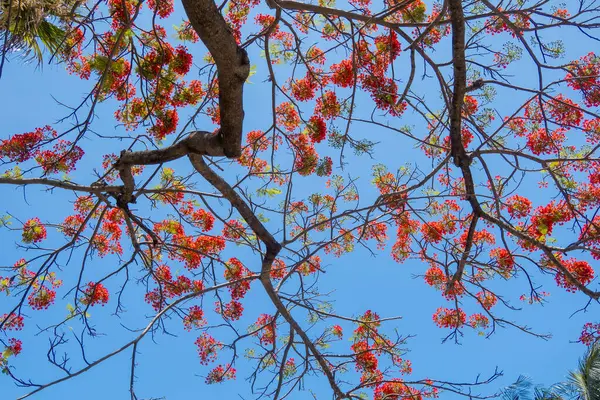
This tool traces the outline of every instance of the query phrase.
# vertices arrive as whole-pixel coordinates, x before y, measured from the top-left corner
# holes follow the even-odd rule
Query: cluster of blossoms
[[[83,157],[84,153],[80,147],[68,141],[57,138],[57,132],[49,126],[46,126],[27,133],[12,135],[9,139],[0,140],[0,158],[4,158],[11,162],[17,162],[21,163],[29,160],[33,158],[41,167],[46,174],[62,172],[67,173],[74,170],[78,161]],[[51,149],[44,148],[45,143],[50,143],[54,143]]]
[[[555,280],[558,286],[564,288],[569,292],[575,293],[579,290],[579,286],[581,285],[585,286],[593,280],[595,274],[594,270],[587,261],[579,260],[571,258],[567,260],[562,260],[561,263],[566,269],[570,273],[571,277],[564,274],[558,269],[555,276]]]
[[[172,298],[191,293],[201,292],[204,288],[204,283],[200,280],[192,280],[184,275],[180,275],[174,278],[168,265],[161,265],[154,270],[154,278],[158,285],[158,287],[146,293],[145,300],[157,311],[161,310],[166,304],[166,300]]]
[[[361,384],[374,390],[374,398],[379,400],[388,399],[419,399],[437,397],[437,389],[418,389],[411,385],[407,385],[399,378],[388,379],[380,366],[380,360],[383,355],[389,356],[398,373],[403,374],[412,374],[411,362],[401,357],[393,342],[388,339],[379,330],[381,323],[379,316],[375,313],[369,310],[364,315],[360,316],[358,326],[353,332],[351,350],[353,351],[356,370],[361,373]],[[336,325],[331,330],[336,337],[342,337],[342,328]],[[391,368],[385,368],[386,374]]]
[[[226,243],[224,238],[220,236],[203,235],[193,236],[187,235],[183,226],[180,222],[171,219],[167,219],[155,224],[153,228],[154,232],[161,236],[166,243],[174,243],[178,248],[167,248],[169,258],[183,262],[188,270],[196,270],[201,264],[204,256],[216,256],[222,252],[225,248]]]
[[[13,313],[9,314],[5,314],[0,316],[0,323],[3,324],[0,330],[8,331],[9,330],[14,330],[18,331],[23,329],[24,325],[24,319],[22,316]]]
[[[56,289],[62,285],[62,280],[56,278],[55,272],[48,272],[41,274],[37,274],[27,268],[27,264],[24,259],[17,261],[13,267],[13,276],[9,278],[0,277],[0,293],[5,290],[8,294],[9,291],[18,288],[27,288],[29,292],[27,299],[29,306],[35,310],[41,310],[46,309],[54,303],[56,296]],[[11,315],[6,323],[19,330],[23,325],[23,318],[19,316]]]
[[[374,400],[421,400],[425,398],[437,398],[439,391],[437,388],[433,387],[430,389],[426,388],[421,390],[415,388],[405,383],[400,379],[396,378],[377,387],[374,394]]]
[[[496,271],[502,276],[507,279],[511,277],[513,273],[513,270],[515,265],[515,261],[513,256],[507,249],[503,248],[495,248],[490,251],[490,258],[494,260],[496,265]]]
[[[504,32],[509,32],[514,37],[522,35],[522,29],[528,29],[531,25],[531,18],[525,11],[507,16],[502,17],[496,16],[490,18],[486,23],[486,32],[493,35]],[[498,11],[502,11],[502,7],[498,7]]]
[[[537,207],[534,211],[530,219],[530,224],[526,227],[525,231],[530,237],[542,242],[546,242],[546,237],[552,234],[555,225],[559,224],[563,224],[573,219],[574,215],[565,202],[561,200],[558,202],[553,201],[546,205]],[[522,240],[518,242],[523,249],[533,251],[537,249],[534,245],[528,242]]]
[[[109,299],[109,293],[105,286],[101,283],[89,282],[84,292],[84,296],[81,301],[85,304],[92,306],[97,304],[101,304],[103,306],[108,303]]]
[[[219,365],[210,371],[206,378],[206,383],[209,384],[219,383],[228,380],[235,379],[236,375],[236,370],[229,364],[224,365]]]
[[[258,5],[261,2],[258,0],[244,0],[228,3],[228,6],[225,18],[232,30],[233,35],[237,42],[240,43],[242,38],[241,30],[243,26],[247,21],[251,9]]]
[[[40,242],[45,239],[47,235],[47,231],[45,226],[41,222],[39,218],[35,217],[26,221],[23,226],[22,235],[22,241],[25,243],[36,243]]]
[[[253,326],[256,331],[255,335],[258,337],[260,344],[264,346],[271,345],[275,343],[276,335],[276,321],[274,317],[270,315],[266,314],[261,314]]]
[[[0,354],[0,371],[4,373],[8,374],[8,359],[12,356],[16,356],[20,354],[22,350],[22,341],[15,338],[8,339],[8,344]]]
[[[461,327],[465,325],[466,321],[466,314],[460,309],[451,309],[440,307],[433,316],[433,320],[435,324],[442,328],[447,328],[456,329]]]
[[[581,334],[579,340],[582,343],[588,346],[590,346],[600,340],[600,323],[595,323],[587,322],[584,326]]]
[[[421,43],[426,46],[431,47],[440,42],[442,38],[450,34],[451,30],[450,24],[438,24],[431,26],[423,39]],[[439,3],[435,3],[431,12],[427,17],[426,22],[430,23],[441,17],[444,19],[448,19],[448,13],[443,16],[439,16],[442,10]],[[420,36],[423,32],[419,29],[415,29],[412,35],[416,38]]]
[[[585,104],[589,107],[597,106],[600,105],[600,58],[596,56],[593,52],[591,52],[571,64],[568,68],[569,72],[566,77],[568,85],[572,88],[580,91],[583,95]]]
[[[66,236],[70,237],[74,236],[79,229],[83,230],[83,224],[88,215],[91,213],[91,217],[98,220],[99,226],[95,233],[90,239],[90,244],[92,248],[100,257],[104,257],[109,254],[116,254],[121,255],[123,252],[121,243],[122,232],[125,222],[122,210],[116,207],[108,209],[102,206],[97,208],[95,212],[93,212],[95,206],[92,196],[78,197],[75,203],[76,214],[67,217],[60,228]]]
[[[196,306],[190,307],[186,316],[183,320],[184,328],[189,331],[193,328],[197,329],[202,327],[206,324],[206,320],[204,318],[204,313],[200,306]]]
[[[219,342],[210,335],[205,332],[195,341],[197,347],[200,360],[200,364],[205,365],[216,360],[219,350],[223,348],[223,344]]]

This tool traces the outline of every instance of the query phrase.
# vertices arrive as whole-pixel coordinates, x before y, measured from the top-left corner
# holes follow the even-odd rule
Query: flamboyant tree
[[[426,285],[414,280],[415,293],[426,292],[429,285],[439,292],[439,308],[430,312],[445,337],[458,341],[468,330],[490,335],[500,326],[536,336],[525,321],[506,316],[516,309],[513,286],[526,287],[520,301],[542,304],[551,289],[578,293],[592,310],[600,297],[593,264],[600,258],[600,114],[600,58],[590,51],[600,19],[600,5],[596,1],[504,0],[386,0],[382,1],[208,0],[112,0],[92,2],[73,0],[5,0],[0,3],[1,68],[14,63],[43,58],[84,83],[87,94],[64,88],[60,94],[68,110],[61,120],[2,133],[0,145],[2,197],[18,190],[34,197],[31,208],[10,203],[1,219],[0,302],[0,369],[32,394],[79,376],[121,354],[130,354],[131,362],[122,367],[135,400],[140,349],[158,336],[185,330],[193,332],[178,339],[193,341],[206,384],[249,377],[253,393],[276,399],[288,397],[308,378],[324,381],[329,389],[318,398],[420,399],[437,397],[441,390],[472,395],[471,386],[412,376],[405,350],[408,333],[397,334],[395,318],[356,305],[353,315],[338,314],[326,290],[328,271],[352,263],[351,252],[366,252],[410,266]],[[20,353],[28,350],[29,340],[50,343],[37,368],[17,368]],[[590,346],[600,337],[600,321],[593,318],[573,337]],[[98,351],[96,339],[107,332],[118,335]],[[536,284],[544,275],[552,276],[558,289]],[[249,365],[250,376],[235,377],[241,364]]]

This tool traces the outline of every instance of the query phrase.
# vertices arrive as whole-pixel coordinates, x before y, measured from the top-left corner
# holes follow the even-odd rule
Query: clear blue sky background
[[[325,259],[329,266],[319,285],[321,292],[335,291],[331,297],[339,314],[355,315],[368,309],[376,310],[382,317],[402,315],[403,319],[395,325],[402,335],[417,335],[407,343],[415,379],[428,377],[440,380],[466,382],[491,375],[497,366],[506,375],[479,392],[489,393],[512,382],[521,374],[529,375],[537,384],[549,384],[562,380],[584,350],[582,345],[574,343],[584,322],[593,320],[593,315],[571,314],[585,304],[586,298],[556,289],[552,278],[536,276],[536,281],[552,292],[549,303],[543,307],[523,305],[523,310],[517,312],[503,311],[503,316],[525,324],[541,333],[552,332],[553,338],[546,341],[525,334],[513,328],[500,329],[489,340],[468,330],[460,345],[440,342],[446,332],[435,327],[430,317],[443,302],[439,294],[412,275],[424,273],[425,267],[418,261],[410,260],[400,266],[386,253],[374,258],[359,248],[352,255],[337,259]],[[180,330],[180,323],[174,323],[171,332],[177,336],[160,335],[144,338],[139,350],[136,388],[140,398],[167,396],[168,400],[204,398],[250,398],[249,385],[244,379],[250,372],[243,360],[237,364],[238,380],[206,387],[203,376],[208,369],[199,365],[193,342],[197,335]],[[30,64],[14,61],[7,64],[0,85],[0,138],[30,130],[57,120],[67,112],[56,100],[72,106],[90,84],[67,74],[61,67],[46,66],[41,70]],[[65,399],[128,399],[130,352],[125,352],[80,377],[49,389],[33,398],[44,400]],[[9,212],[24,220],[38,215],[43,220],[59,221],[71,211],[73,196],[64,192],[45,193],[37,188],[19,189],[3,186],[0,199],[0,215]],[[88,358],[93,360],[105,351],[117,348],[133,336],[118,325],[140,328],[151,310],[136,298],[141,287],[126,294],[132,305],[120,319],[111,315],[114,308],[92,309],[92,319],[105,336],[87,340]],[[20,377],[34,376],[36,382],[45,382],[61,375],[43,364],[48,343],[43,335],[30,340],[35,331],[29,319],[29,327],[23,334],[25,350],[14,362]],[[258,52],[250,56],[259,66],[252,85],[246,87],[246,130],[263,128],[270,115],[265,109],[270,95],[262,83],[268,74]],[[74,176],[76,182],[92,182],[91,167],[99,167],[102,153],[120,151],[122,144],[99,144],[91,138],[83,146],[87,153]],[[0,229],[0,264],[7,265],[24,256],[15,245],[15,234]],[[309,399],[311,389],[319,400],[330,398],[330,391],[324,379],[308,379],[304,391],[295,392],[291,399]],[[243,303],[250,313],[272,312],[272,308],[258,285]],[[110,102],[99,107],[94,131],[110,135],[115,129]],[[399,148],[395,146],[379,146],[376,153],[376,161],[398,166]],[[511,295],[516,306],[518,296],[528,291],[527,282],[521,279],[503,285],[503,294]],[[572,42],[568,40],[568,58],[576,58],[588,52],[592,42],[577,39]],[[24,392],[4,376],[0,376],[0,397],[11,399]],[[104,267],[116,261],[108,257],[92,264],[88,277],[101,276]],[[386,141],[388,133],[369,128],[363,135],[375,141]],[[57,314],[31,311],[30,315],[41,326]],[[533,81],[533,71],[520,69],[515,79],[522,82]],[[373,161],[351,158],[357,168],[367,171]],[[509,107],[514,98],[498,96],[496,106]],[[6,311],[13,303],[3,295],[0,299],[0,314]],[[411,151],[401,153],[404,162],[419,160]],[[307,183],[296,180],[298,190],[315,190]],[[82,366],[78,357],[74,355],[74,366]],[[442,60],[445,53],[441,50],[435,56]],[[59,240],[54,232],[48,243]],[[54,309],[59,310],[67,303],[67,299]],[[183,15],[178,7],[175,21]],[[370,180],[366,171],[360,178]],[[70,265],[65,268],[64,276],[68,276]],[[454,397],[446,392],[441,398]],[[569,35],[576,31],[562,31]]]

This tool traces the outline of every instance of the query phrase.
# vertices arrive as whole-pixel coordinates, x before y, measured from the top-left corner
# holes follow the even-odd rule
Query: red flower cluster
[[[272,264],[270,275],[272,279],[283,279],[287,273],[287,269],[285,263],[280,259],[275,259]]]
[[[300,124],[300,118],[298,113],[296,109],[292,103],[288,102],[285,102],[276,107],[276,116],[277,123],[285,128],[288,132],[292,132],[297,129]]]
[[[313,255],[307,260],[302,263],[296,267],[296,271],[305,276],[311,275],[311,274],[315,273],[320,270],[321,264],[321,258],[317,255]]]
[[[218,351],[224,346],[210,335],[205,332],[200,336],[196,339],[195,343],[198,348],[198,351],[200,359],[200,364],[204,365],[208,365],[209,362],[213,362],[217,359]]]
[[[507,249],[503,248],[495,248],[490,251],[490,257],[495,259],[499,272],[504,278],[508,278],[512,276],[513,271],[515,262],[513,257]]]
[[[331,82],[341,87],[350,87],[354,85],[355,81],[355,75],[356,71],[353,65],[352,60],[346,59],[337,64],[331,65]]]
[[[475,329],[480,328],[484,329],[488,327],[489,325],[489,319],[485,315],[478,313],[474,314],[472,314],[469,318],[468,325]]]
[[[305,134],[298,134],[290,137],[291,144],[293,145],[296,152],[295,155],[294,168],[300,175],[305,176],[312,174],[317,168],[319,157],[309,136]]]
[[[291,93],[294,98],[299,101],[307,101],[313,99],[315,96],[315,92],[319,85],[315,78],[313,74],[307,73],[305,77],[301,79],[293,81],[291,84]]]
[[[465,325],[466,319],[466,314],[460,309],[451,309],[439,307],[433,317],[435,324],[442,328],[449,328],[454,329],[459,328]]]
[[[341,339],[343,335],[343,331],[342,327],[338,325],[334,325],[331,329],[332,334],[337,337]]]
[[[316,101],[315,114],[321,117],[326,120],[335,118],[339,116],[341,112],[341,106],[336,96],[335,92],[328,90]]]
[[[463,295],[464,293],[464,287],[460,281],[457,281],[453,283],[452,287],[450,287],[451,277],[446,276],[446,275],[442,269],[436,266],[432,266],[427,270],[424,278],[427,284],[443,292],[443,296],[448,299],[454,299]]]
[[[491,17],[486,24],[486,31],[492,35],[506,31],[509,32],[514,37],[522,35],[522,29],[526,29],[530,27],[531,24],[529,15],[524,12],[522,13],[514,14],[504,17],[511,21],[515,29],[511,28],[506,22],[504,18],[496,17]],[[498,11],[502,11],[502,7],[498,7]]]
[[[203,232],[208,232],[213,228],[215,219],[213,215],[206,211],[200,208],[196,208],[191,202],[184,202],[179,209],[182,214],[187,217],[192,224]]]
[[[562,147],[562,145],[566,138],[565,134],[566,130],[563,127],[549,132],[544,128],[537,128],[528,133],[526,147],[536,155],[545,154],[559,154]]]
[[[18,330],[16,331],[22,330],[24,326],[23,317],[19,315],[13,314],[5,314],[0,317],[0,322],[5,321],[1,329],[2,330]]]
[[[39,218],[35,217],[26,221],[23,226],[22,233],[22,241],[25,243],[38,243],[47,238],[47,231],[45,227],[41,222]]]
[[[226,380],[235,379],[236,375],[236,370],[229,364],[224,365],[226,366],[220,365],[211,370],[206,378],[205,382],[208,384],[220,383]]]
[[[568,68],[569,72],[566,77],[568,85],[574,89],[581,91],[583,95],[585,104],[589,107],[597,106],[600,105],[600,58],[596,56],[592,51],[585,56],[581,57],[579,61],[573,62]]]
[[[200,328],[204,326],[207,322],[204,318],[204,313],[200,306],[193,306],[189,308],[188,313],[183,319],[184,329],[190,331],[194,328]],[[197,345],[200,338],[196,341]]]
[[[307,126],[308,134],[310,138],[313,143],[319,143],[326,138],[327,128],[325,121],[321,117],[314,115],[309,120]]]
[[[266,314],[261,314],[257,320],[254,325],[258,331],[254,334],[259,337],[260,344],[264,346],[271,345],[275,343],[276,322],[273,316]]]
[[[47,309],[51,305],[54,303],[56,295],[56,291],[45,286],[40,286],[39,288],[35,289],[29,294],[28,298],[28,302],[32,309],[37,310]]]
[[[37,128],[32,132],[14,135],[8,139],[0,141],[0,158],[6,158],[10,161],[15,162],[24,162],[32,158],[34,158],[46,173],[69,172],[75,169],[75,165],[82,157],[84,153],[82,149],[68,141],[58,139],[51,150],[40,148],[44,141],[49,141],[57,136],[57,132],[49,126],[46,126],[41,128]]]
[[[221,303],[217,302],[216,306],[217,306],[215,311],[223,316],[223,318],[233,321],[237,320],[241,317],[244,310],[243,305],[237,300],[232,300],[223,306]]]
[[[600,340],[600,323],[593,323],[589,322],[585,323],[581,334],[578,340],[585,345],[590,346]]]
[[[22,341],[14,338],[10,338],[7,343],[9,343],[1,353],[0,351],[0,371],[7,373],[8,363],[8,358],[12,356],[17,356],[22,350]]]
[[[147,3],[148,7],[153,11],[161,18],[167,18],[174,11],[173,2],[172,0],[148,0]]]
[[[229,240],[236,241],[240,240],[242,238],[246,237],[246,231],[244,225],[239,221],[231,219],[227,222],[222,230],[222,234],[224,238]]]
[[[41,128],[36,128],[33,132],[29,132],[22,134],[17,134],[7,139],[0,141],[0,157],[6,158],[10,161],[23,162],[28,160],[33,157],[35,148],[44,140],[56,136],[56,132],[49,125]]]
[[[583,119],[583,113],[579,106],[571,100],[564,97],[561,93],[548,102],[549,110],[550,115],[551,115],[556,123],[568,126],[579,126]]]
[[[527,227],[526,232],[529,236],[539,241],[545,242],[547,235],[551,235],[556,224],[562,224],[567,222],[575,216],[564,201],[555,202],[553,201],[545,206],[541,206],[536,209],[532,218],[531,219],[531,224]],[[537,248],[531,244],[524,241],[518,241],[522,248],[532,251]]]
[[[494,294],[488,291],[481,291],[476,294],[477,298],[481,304],[484,309],[489,310],[496,304],[498,299],[497,298]]]
[[[181,275],[174,280],[169,266],[163,265],[157,267],[154,273],[154,277],[156,281],[160,286],[146,293],[145,297],[145,301],[150,304],[157,311],[162,309],[167,299],[172,298],[194,292],[199,292],[205,289],[202,280],[192,280],[185,276]]]
[[[557,271],[555,278],[557,285],[564,288],[569,292],[575,293],[578,289],[576,283],[580,284],[585,286],[593,280],[595,273],[593,268],[586,261],[578,260],[572,258],[561,262],[573,277],[574,281],[559,271]]]
[[[506,208],[508,212],[512,218],[524,218],[528,217],[531,212],[531,201],[523,196],[518,195],[514,195],[506,200]]]
[[[261,2],[258,0],[238,0],[229,4],[225,18],[228,23],[232,29],[232,32],[238,44],[241,40],[241,29],[243,25],[247,22],[247,18],[250,12],[251,8],[256,6]]]
[[[424,394],[415,388],[409,386],[399,379],[395,379],[392,381],[386,382],[375,389],[374,400],[422,400]]]
[[[251,275],[251,272],[236,258],[230,258],[228,262],[225,265],[224,276],[227,281],[230,282],[242,279]],[[232,300],[237,300],[242,299],[250,288],[250,282],[248,279],[228,285]]]
[[[89,282],[86,289],[84,293],[85,297],[81,300],[83,304],[86,304],[92,306],[97,304],[101,304],[103,306],[108,303],[109,299],[109,293],[102,283]]]

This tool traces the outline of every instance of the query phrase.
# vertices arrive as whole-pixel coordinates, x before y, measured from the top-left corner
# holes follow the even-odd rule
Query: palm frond
[[[530,378],[524,375],[520,375],[515,382],[505,388],[501,390],[500,396],[501,400],[533,400],[531,391],[533,384]]]
[[[27,7],[22,4],[17,3],[11,2],[6,2],[2,5],[11,9],[6,11],[3,6],[0,14],[0,32],[7,29],[8,37],[8,50],[14,52],[19,52],[22,56],[27,57],[31,55],[41,63],[44,51],[54,54],[58,51],[63,44],[65,39],[65,31],[55,24],[51,22],[52,14],[48,14],[44,7]]]
[[[600,342],[597,342],[591,346],[585,356],[579,360],[579,368],[575,371],[571,371],[569,375],[569,381],[576,389],[581,400],[600,400]]]

